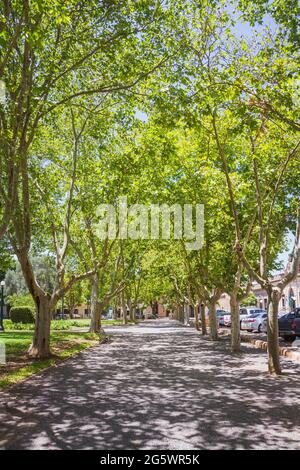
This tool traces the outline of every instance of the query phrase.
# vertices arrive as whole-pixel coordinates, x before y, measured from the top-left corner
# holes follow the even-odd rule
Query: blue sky
[[[235,9],[234,9],[232,4],[228,3],[226,6],[226,10],[233,16],[236,21],[235,25],[232,29],[233,34],[237,37],[247,39],[254,39],[257,33],[263,32],[264,28],[268,28],[275,31],[276,27],[274,20],[270,15],[266,14],[263,19],[262,25],[257,25],[254,27],[251,26],[249,22],[243,21],[241,18],[241,13]]]

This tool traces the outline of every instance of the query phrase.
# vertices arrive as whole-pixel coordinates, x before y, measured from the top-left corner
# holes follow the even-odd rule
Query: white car
[[[229,314],[230,313],[224,310],[216,310],[217,321],[218,321],[219,326],[224,326],[224,320],[225,316],[228,316]]]
[[[227,314],[226,316],[225,314],[223,318],[224,326],[230,327],[231,325],[231,314]]]
[[[259,309],[255,306],[253,306],[248,307],[242,307],[240,310],[240,326],[242,321],[250,316],[255,314],[258,313],[265,313],[265,310]],[[227,326],[231,326],[231,317],[230,315],[226,316],[225,314],[224,319],[224,325]]]
[[[241,330],[246,330],[250,332],[252,332],[256,331],[260,333],[262,330],[262,326],[264,321],[267,317],[267,312],[263,311],[265,312],[255,313],[245,318],[241,321]]]

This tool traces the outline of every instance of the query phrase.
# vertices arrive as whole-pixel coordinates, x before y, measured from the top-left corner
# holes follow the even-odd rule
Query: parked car
[[[229,315],[229,312],[227,312],[224,310],[218,310],[220,309],[216,310],[216,314],[219,326],[224,326],[224,317],[227,315]]]
[[[59,313],[55,315],[55,319],[58,320],[65,320],[70,318],[70,315],[69,314],[65,314]]]
[[[278,319],[278,324],[279,336],[288,341],[293,341],[298,335],[300,338],[300,308],[296,308],[295,310],[288,313],[282,314]],[[267,319],[265,319],[262,326],[262,331],[266,333],[267,331]]]
[[[280,318],[287,313],[286,311],[282,311],[278,313],[278,318]]]
[[[76,313],[73,313],[72,318],[73,319],[80,319],[81,318],[80,314]],[[71,319],[71,314],[70,317]]]
[[[267,316],[267,312],[263,312],[259,313],[255,313],[249,316],[241,321],[241,330],[246,330],[249,332],[254,332],[256,331],[260,333],[262,328],[262,324],[265,318],[266,320]]]
[[[251,316],[252,315],[261,313],[265,313],[265,310],[259,309],[255,306],[252,306],[248,307],[242,307],[240,310],[240,325],[243,320]],[[232,316],[228,315],[224,317],[224,322],[225,326],[231,326],[231,317]]]
[[[282,316],[282,317],[278,319],[279,335],[281,337],[288,341],[292,341],[293,340],[298,336],[300,336],[300,308],[298,308],[294,310],[294,311]]]

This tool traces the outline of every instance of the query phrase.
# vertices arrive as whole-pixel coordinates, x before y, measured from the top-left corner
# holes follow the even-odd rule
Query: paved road
[[[232,356],[228,349],[227,338],[215,344],[199,337],[194,330],[180,326],[174,321],[149,321],[135,327],[115,328],[113,343],[96,347],[15,387],[8,393],[0,394],[0,447],[10,449],[231,449],[300,448],[300,365],[284,360],[286,374],[277,380],[266,375],[266,356],[262,351],[250,348],[239,356]]]

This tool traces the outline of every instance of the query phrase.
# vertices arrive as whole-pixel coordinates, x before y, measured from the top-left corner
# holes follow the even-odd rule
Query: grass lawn
[[[26,352],[31,342],[32,336],[32,331],[10,331],[0,332],[0,343],[5,343],[6,353],[6,365],[0,365],[0,389],[3,389],[18,382],[23,379],[63,360],[86,348],[94,345],[99,342],[99,336],[93,334],[80,332],[58,331],[52,331],[51,336],[51,347],[53,354],[52,358],[40,360],[33,360],[27,357]]]
[[[58,320],[52,320],[51,325],[51,330],[70,330],[76,328],[88,328],[90,324],[90,319],[88,318],[86,319],[80,319]],[[20,324],[22,323],[15,324],[10,321],[12,320],[4,320],[4,326],[5,330],[34,330],[34,324]],[[102,320],[102,326],[122,325],[122,320]],[[130,323],[132,322],[127,322]]]

